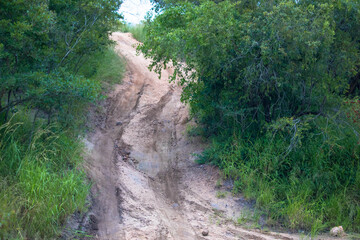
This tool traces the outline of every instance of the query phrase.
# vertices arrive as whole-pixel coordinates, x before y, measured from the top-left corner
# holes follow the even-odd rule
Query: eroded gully
[[[172,69],[163,71],[161,79],[147,68],[150,62],[141,55],[137,55],[134,46],[137,42],[128,33],[114,33],[111,38],[117,43],[116,50],[127,61],[127,72],[122,84],[116,86],[108,99],[103,124],[97,127],[96,132],[87,138],[88,153],[86,168],[89,176],[93,182],[92,193],[93,202],[90,219],[93,223],[92,233],[99,239],[173,239],[180,240],[203,239],[294,239],[287,234],[265,233],[236,226],[231,219],[236,218],[246,204],[242,199],[229,195],[224,199],[216,198],[215,181],[219,178],[217,169],[207,166],[199,166],[195,164],[193,154],[201,152],[203,145],[199,139],[189,139],[186,135],[186,126],[191,123],[188,118],[188,108],[180,101],[181,87],[167,81]],[[209,231],[208,236],[203,236],[202,231]]]

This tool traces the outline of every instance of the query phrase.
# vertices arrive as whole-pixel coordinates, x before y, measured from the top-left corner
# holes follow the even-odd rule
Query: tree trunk
[[[271,114],[270,110],[271,104],[269,97],[266,96],[262,98],[262,102],[264,109],[265,121],[268,123],[272,122],[271,121]]]
[[[7,105],[10,106],[10,102],[11,94],[12,90],[9,90],[8,92]],[[11,107],[8,107],[5,115],[5,122],[7,122],[9,113]]]

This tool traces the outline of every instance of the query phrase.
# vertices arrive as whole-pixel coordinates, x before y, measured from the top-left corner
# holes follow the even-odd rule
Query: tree
[[[77,102],[94,100],[99,94],[99,88],[98,83],[89,81],[76,75],[83,61],[87,56],[103,50],[111,43],[109,36],[110,32],[116,28],[116,22],[122,16],[117,12],[122,2],[118,0],[83,0],[79,1],[71,0],[52,0],[48,1],[36,0],[26,1],[18,0],[0,1],[0,79],[0,111],[6,120],[10,110],[19,105],[23,105],[40,110],[47,114],[50,118],[55,115],[53,111],[60,113],[60,109],[73,107]],[[74,104],[67,104],[67,100],[72,100]],[[63,112],[72,112],[69,109]],[[86,87],[87,93],[83,92]]]

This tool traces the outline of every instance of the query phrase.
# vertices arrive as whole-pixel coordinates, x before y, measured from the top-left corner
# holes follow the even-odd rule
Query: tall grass
[[[90,187],[86,182],[86,175],[78,168],[82,160],[82,146],[73,136],[56,125],[44,126],[40,123],[33,129],[25,114],[18,113],[8,122],[0,126],[0,239],[50,239],[58,236],[67,217],[74,212],[85,210],[86,197]]]
[[[133,24],[124,24],[120,29],[120,31],[125,32],[130,32],[133,36],[134,38],[140,42],[144,42],[145,38],[145,32],[144,30],[145,24],[141,23],[142,24],[131,25]]]
[[[125,71],[125,61],[116,51],[114,47],[110,47],[103,51],[104,52],[99,52],[90,56],[82,66],[79,71],[79,74],[84,76],[95,81],[101,82],[102,84],[106,83],[108,85],[120,83],[124,75]]]
[[[241,192],[245,198],[255,200],[257,208],[262,210],[267,217],[267,224],[286,227],[295,231],[302,230],[308,231],[312,235],[335,226],[342,225],[346,231],[360,232],[360,165],[359,156],[360,148],[357,135],[353,131],[353,126],[326,122],[319,119],[298,126],[298,144],[291,146],[293,139],[288,137],[291,130],[290,126],[283,126],[277,129],[269,128],[266,133],[254,139],[238,135],[227,138],[218,137],[214,139],[212,146],[199,157],[199,163],[209,162],[220,167],[226,177],[234,180],[234,193]]]

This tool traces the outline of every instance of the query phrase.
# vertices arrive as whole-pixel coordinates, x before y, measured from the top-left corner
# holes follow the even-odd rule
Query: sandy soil
[[[268,232],[235,226],[234,221],[249,204],[240,197],[235,197],[230,194],[221,199],[215,196],[219,190],[214,187],[219,175],[217,170],[209,166],[200,166],[195,164],[193,154],[201,152],[204,146],[199,139],[191,139],[186,136],[186,127],[189,122],[187,107],[180,102],[181,87],[167,81],[172,69],[163,72],[161,79],[147,68],[150,62],[141,55],[137,55],[134,46],[137,42],[127,33],[114,33],[112,39],[117,42],[116,51],[127,60],[127,74],[122,84],[117,86],[107,99],[106,113],[102,123],[97,128],[95,133],[86,140],[89,151],[87,159],[87,171],[94,184],[92,189],[93,203],[88,219],[87,226],[98,239],[173,239],[180,240],[203,239],[299,239],[293,235]],[[203,236],[203,231],[208,231],[208,236]]]

